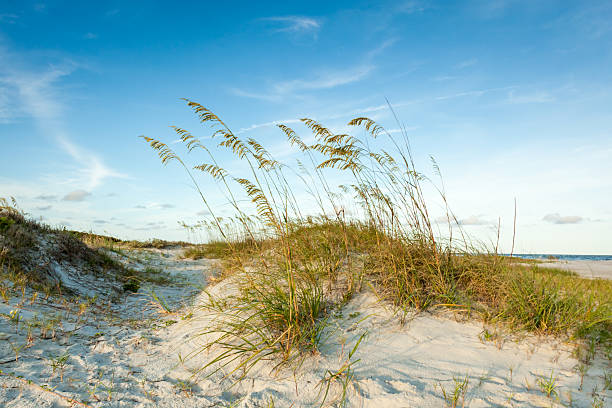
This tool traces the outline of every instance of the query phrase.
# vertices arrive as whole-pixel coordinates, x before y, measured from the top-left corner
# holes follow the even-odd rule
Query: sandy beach
[[[339,313],[334,314],[319,353],[307,356],[301,366],[274,371],[275,361],[263,362],[250,371],[244,379],[232,386],[239,374],[197,372],[210,358],[205,352],[187,359],[207,340],[199,335],[210,325],[210,316],[197,306],[208,299],[205,289],[211,294],[221,296],[232,292],[231,281],[206,285],[215,270],[214,260],[180,260],[180,250],[142,250],[126,252],[126,256],[114,256],[134,268],[163,267],[177,279],[174,285],[159,286],[149,285],[115,304],[94,303],[83,307],[36,298],[28,288],[22,296],[0,304],[0,312],[6,317],[18,310],[19,320],[4,318],[0,320],[0,402],[7,407],[91,406],[96,407],[244,407],[335,406],[346,389],[346,406],[365,407],[434,407],[447,406],[451,394],[459,385],[458,406],[483,407],[495,406],[524,407],[591,406],[594,394],[611,400],[611,390],[602,391],[602,378],[610,369],[604,360],[596,360],[582,377],[573,351],[575,344],[525,334],[515,338],[475,320],[465,320],[450,312],[439,314],[423,313],[400,325],[396,316],[378,302],[373,294],[367,292],[357,296]],[[326,397],[323,379],[347,365],[351,368],[349,382],[331,381]],[[541,383],[552,376],[556,381],[555,395],[551,399],[544,394]],[[364,339],[352,357],[348,354],[362,334]],[[170,313],[151,298],[152,292],[166,305]],[[36,322],[56,322],[45,330]]]
[[[549,261],[537,264],[538,266],[572,271],[577,273],[581,276],[588,278],[597,278],[612,279],[612,260],[593,261],[579,260],[559,260],[557,261]]]

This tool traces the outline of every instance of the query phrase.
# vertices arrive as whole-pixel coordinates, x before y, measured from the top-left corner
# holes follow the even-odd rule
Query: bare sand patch
[[[575,272],[584,277],[589,278],[597,278],[612,279],[612,260],[601,260],[597,261],[587,260],[559,260],[557,261],[553,261],[540,263],[536,264],[540,267],[556,268]]]

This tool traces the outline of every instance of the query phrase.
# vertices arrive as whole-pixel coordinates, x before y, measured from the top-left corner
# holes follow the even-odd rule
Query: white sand
[[[612,279],[612,260],[593,261],[579,260],[561,260],[557,261],[546,262],[537,264],[538,266],[545,267],[562,269],[576,272],[581,276],[589,278],[599,278]]]
[[[369,332],[352,359],[354,377],[348,388],[348,407],[440,407],[444,405],[442,388],[451,393],[455,379],[469,377],[464,406],[477,407],[504,406],[568,406],[570,398],[574,407],[591,407],[593,390],[609,404],[612,399],[611,390],[602,391],[603,372],[610,369],[601,358],[589,368],[580,391],[580,376],[574,368],[579,363],[572,356],[573,345],[529,336],[518,342],[502,337],[492,341],[481,341],[483,327],[479,322],[456,322],[452,315],[438,317],[428,314],[419,315],[403,327],[397,323],[398,319],[376,302],[371,294],[363,294],[356,297],[332,320],[319,355],[310,356],[295,373],[289,370],[271,375],[272,363],[263,363],[252,370],[240,384],[230,389],[231,380],[223,380],[220,373],[208,378],[193,378],[190,373],[207,361],[206,353],[181,364],[177,355],[185,356],[204,340],[193,336],[207,327],[207,316],[193,306],[207,297],[200,292],[214,265],[211,261],[178,261],[176,251],[140,251],[138,264],[158,265],[196,286],[155,288],[175,309],[181,307],[176,315],[159,314],[143,294],[130,295],[125,302],[107,307],[98,304],[79,317],[77,307],[68,312],[65,306],[38,299],[32,304],[25,302],[19,307],[22,297],[10,299],[9,304],[0,303],[0,313],[10,314],[10,310],[20,310],[22,320],[18,327],[7,318],[0,316],[0,370],[32,381],[35,386],[7,376],[0,376],[0,407],[48,407],[71,406],[66,400],[38,387],[49,387],[67,398],[74,398],[96,407],[210,407],[214,406],[265,407],[273,400],[276,407],[321,406],[321,380],[328,371],[338,370],[348,358],[349,351],[364,331]],[[17,362],[12,347],[26,344],[27,323],[42,315],[47,323],[53,315],[60,319],[54,338],[43,339],[35,327],[33,345],[21,350]],[[538,379],[552,373],[557,379],[558,400],[551,400],[544,395],[537,384]],[[61,382],[58,369],[53,373],[49,358],[65,352],[70,353]],[[341,387],[335,382],[325,405],[330,406],[340,395]],[[222,294],[231,289],[224,283],[208,288],[213,293]],[[190,392],[181,391],[179,380],[196,382]],[[192,317],[180,319],[191,311]],[[29,290],[24,299],[31,297]]]

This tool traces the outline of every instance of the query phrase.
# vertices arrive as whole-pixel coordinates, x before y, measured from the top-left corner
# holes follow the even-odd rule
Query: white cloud
[[[94,154],[83,149],[77,146],[64,137],[58,135],[57,139],[61,147],[76,161],[83,166],[79,171],[82,175],[82,179],[77,179],[77,182],[85,184],[90,191],[100,185],[104,179],[112,177],[117,178],[127,178],[127,176],[111,169],[104,164],[101,159]]]
[[[486,220],[480,215],[474,215],[461,219],[455,220],[451,215],[450,222],[453,224],[464,226],[475,226],[494,225],[491,221]],[[434,219],[435,222],[439,224],[445,224],[449,222],[449,219],[447,216],[439,216]]]
[[[276,126],[280,124],[285,124],[285,125],[298,123],[302,122],[298,119],[289,119],[287,120],[281,120],[266,122],[264,123],[254,124],[244,128],[239,129],[236,133],[237,134],[242,134],[255,129],[266,127]]]
[[[17,22],[18,18],[19,17],[15,14],[9,13],[0,13],[0,22],[4,22],[10,24],[14,24]]]
[[[576,224],[581,222],[584,220],[583,217],[577,216],[562,216],[558,213],[552,213],[544,216],[542,220],[555,224]]]
[[[293,95],[305,91],[312,91],[329,89],[363,80],[373,71],[374,67],[370,65],[363,65],[347,69],[322,73],[307,79],[295,79],[273,83],[268,92],[260,93],[254,93],[235,88],[230,89],[234,94],[240,96],[271,101],[279,101],[289,95]]]
[[[63,197],[64,202],[65,201],[74,201],[76,202],[83,201],[92,194],[88,192],[83,190],[76,190],[69,193]]]
[[[454,67],[457,69],[463,69],[474,65],[477,64],[478,60],[474,58],[468,60],[466,60],[459,63]]]
[[[514,104],[539,103],[543,103],[554,102],[555,98],[547,92],[543,91],[539,91],[527,94],[517,95],[514,89],[509,91],[508,96],[508,102]]]
[[[99,36],[97,34],[90,32],[89,32],[85,34],[83,38],[86,39],[97,39]]]
[[[301,16],[277,16],[264,18],[262,20],[276,23],[279,27],[274,30],[278,32],[303,33],[312,33],[315,35],[322,25],[321,21],[311,17]]]
[[[0,68],[0,83],[3,87],[3,94],[11,96],[12,105],[3,109],[11,111],[16,116],[30,115],[41,121],[55,121],[62,113],[62,105],[55,94],[54,84],[75,70],[75,65],[71,63],[66,63],[56,66],[50,66],[46,71],[32,71],[16,68],[14,58],[0,50],[0,57],[11,63]],[[21,106],[15,105],[15,100],[19,101]],[[54,122],[53,127],[58,126]]]
[[[373,70],[373,66],[361,66],[351,69],[323,74],[307,80],[301,79],[281,82],[274,85],[274,89],[276,93],[283,94],[291,93],[296,91],[307,90],[330,89],[338,86],[360,81],[366,77]]]
[[[103,180],[109,177],[127,177],[106,166],[101,158],[94,154],[83,149],[72,143],[64,129],[63,116],[64,105],[57,91],[58,82],[73,73],[79,66],[70,60],[63,60],[58,64],[50,65],[45,69],[24,68],[20,58],[0,47],[0,56],[7,64],[0,65],[0,86],[8,91],[1,94],[10,96],[10,105],[7,106],[6,97],[0,98],[0,121],[13,120],[21,116],[30,116],[36,120],[41,130],[55,139],[59,146],[71,156],[82,168],[77,172],[83,175],[72,182],[82,184],[82,187],[91,190],[101,184]]]
[[[419,1],[409,0],[398,4],[395,9],[396,12],[401,13],[407,14],[411,14],[424,11],[425,9],[424,5]]]
[[[516,86],[506,86],[508,87],[491,88],[479,90],[475,90],[456,93],[447,95],[443,95],[432,98],[435,100],[443,100],[450,99],[467,96],[481,96],[487,93],[505,90],[512,89]]]
[[[485,220],[478,215],[473,215],[466,218],[461,219],[457,220],[459,225],[467,226],[488,225],[492,224],[491,223],[490,221]]]
[[[42,194],[37,196],[36,195],[35,199],[42,200],[46,200],[46,201],[50,200],[54,200],[58,197],[56,195],[48,194]]]

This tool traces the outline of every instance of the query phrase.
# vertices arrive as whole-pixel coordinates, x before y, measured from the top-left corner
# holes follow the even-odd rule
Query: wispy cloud
[[[483,215],[472,215],[465,218],[455,220],[451,218],[451,223],[455,225],[466,226],[478,226],[493,225],[494,223],[490,221],[483,218]],[[445,224],[449,222],[449,218],[446,216],[440,216],[436,218],[435,217],[434,221],[439,224]]]
[[[456,76],[444,75],[440,75],[433,78],[433,80],[437,82],[447,81],[452,80],[457,78]]]
[[[298,119],[289,119],[285,120],[280,120],[261,123],[251,125],[247,127],[241,128],[235,133],[242,134],[256,129],[261,128],[276,126],[282,124],[286,125],[293,124],[302,122]]]
[[[476,14],[482,18],[488,19],[492,19],[501,17],[512,7],[522,2],[529,4],[523,0],[475,0],[472,4],[474,10]]]
[[[300,33],[308,33],[316,35],[322,24],[321,20],[310,17],[292,15],[294,16],[277,16],[262,18],[261,20],[273,23],[276,27],[273,31],[279,32]]]
[[[65,195],[62,200],[65,201],[69,201],[78,202],[83,201],[88,197],[92,194],[84,190],[75,190]]]
[[[351,69],[333,72],[329,72],[310,79],[299,79],[277,83],[273,86],[275,93],[282,94],[292,93],[297,91],[327,89],[360,81],[363,79],[373,70],[373,66],[359,66]]]
[[[92,190],[100,185],[104,179],[112,177],[117,178],[128,178],[125,174],[119,173],[106,166],[101,159],[94,154],[86,150],[75,145],[66,138],[62,136],[58,136],[57,139],[61,147],[77,162],[83,166],[79,171],[83,176],[80,182],[85,184],[88,190]]]
[[[508,102],[514,104],[540,103],[545,103],[554,102],[556,99],[549,93],[545,91],[539,91],[530,93],[522,94],[517,94],[515,89],[508,91]]]
[[[568,9],[567,12],[560,16],[555,20],[545,25],[546,28],[561,28],[584,34],[592,40],[598,40],[612,33],[612,24],[610,23],[612,16],[612,4],[608,0],[603,2],[582,2],[578,4],[582,7]]]
[[[0,56],[6,61],[10,61],[10,65],[0,66],[0,84],[5,90],[5,95],[11,93],[13,105],[10,109],[16,117],[28,115],[45,122],[54,121],[62,114],[63,107],[56,95],[54,85],[59,81],[73,72],[77,66],[68,60],[58,65],[51,65],[44,71],[19,69],[14,58],[7,53],[0,49]],[[15,100],[19,101],[21,106],[15,106]],[[58,125],[53,123],[54,128]]]
[[[42,194],[37,196],[36,195],[35,199],[42,200],[46,200],[46,201],[58,199],[56,195],[46,194]]]
[[[55,64],[49,65],[46,69],[26,68],[19,56],[11,54],[0,46],[0,58],[9,62],[5,65],[0,65],[0,87],[5,87],[13,97],[9,106],[3,106],[4,101],[0,97],[0,120],[15,120],[19,117],[26,116],[34,118],[43,132],[55,139],[58,145],[74,159],[82,168],[78,171],[83,177],[72,181],[80,184],[82,188],[90,190],[100,185],[103,180],[109,177],[127,177],[106,166],[100,157],[78,146],[71,141],[63,125],[63,119],[64,103],[58,95],[58,83],[78,69],[79,65],[72,61],[64,59]],[[9,111],[13,116],[9,118],[3,117]]]
[[[177,207],[173,204],[165,203],[149,203],[145,205],[143,204],[137,205],[133,208],[140,209],[169,209]]]
[[[481,215],[473,215],[466,218],[460,219],[458,220],[458,224],[464,226],[473,226],[488,225],[492,224],[491,222],[484,219],[483,219]]]
[[[394,10],[398,13],[411,14],[424,11],[426,7],[421,1],[409,0],[407,1],[401,2],[397,4]]]
[[[445,95],[441,95],[433,98],[436,100],[443,100],[469,96],[481,96],[487,93],[508,90],[516,88],[515,86],[506,86],[508,87],[490,88],[478,90],[473,90],[461,92]]]
[[[361,65],[343,70],[330,71],[316,75],[307,79],[295,79],[273,83],[268,91],[261,93],[250,92],[235,88],[230,89],[235,95],[240,96],[270,101],[280,101],[290,95],[294,95],[303,92],[330,89],[360,81],[366,78],[375,68],[371,65]]]
[[[474,58],[466,60],[465,60],[461,62],[456,65],[455,66],[456,69],[463,69],[468,67],[473,66],[477,64],[478,60]]]
[[[582,222],[585,218],[578,216],[562,216],[558,213],[552,213],[544,216],[542,220],[555,224],[577,224]]]
[[[0,22],[3,23],[14,24],[17,22],[18,18],[19,17],[15,14],[9,13],[0,13]]]
[[[161,221],[157,221],[155,222],[149,222],[145,223],[143,227],[132,228],[135,230],[145,231],[152,230],[156,230],[161,229],[165,226],[165,222]]]
[[[97,39],[99,37],[98,34],[92,33],[93,32],[88,32],[82,37],[85,39],[94,40],[92,39]]]

